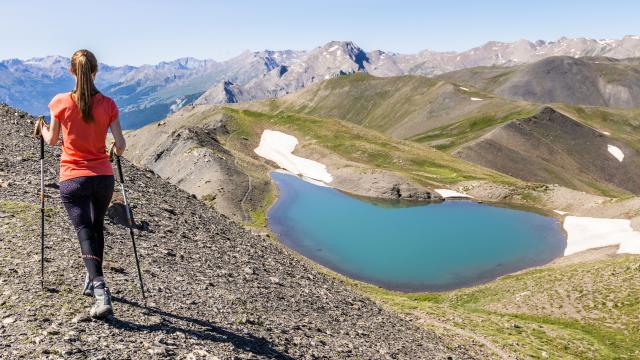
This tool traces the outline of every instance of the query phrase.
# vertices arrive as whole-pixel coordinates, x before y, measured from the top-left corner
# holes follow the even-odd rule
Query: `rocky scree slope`
[[[637,58],[621,60],[601,57],[591,57],[577,58],[566,56],[553,56],[525,65],[510,67],[482,67],[466,69],[442,75],[436,78],[469,86],[507,98],[538,103],[562,103],[580,105],[623,108],[640,108],[640,62]]]
[[[196,196],[219,211],[235,220],[243,222],[250,220],[249,212],[261,203],[262,194],[268,191],[269,184],[268,180],[256,178],[251,179],[240,165],[241,160],[221,144],[221,139],[229,135],[225,116],[211,116],[211,127],[204,127],[187,124],[182,127],[176,127],[174,119],[178,113],[161,122],[149,125],[135,131],[127,133],[128,150],[126,157],[138,166],[151,170],[165,180]]]
[[[437,336],[398,316],[381,308],[366,297],[356,294],[339,281],[318,271],[316,267],[299,258],[271,239],[256,235],[150,172],[138,169],[123,161],[128,192],[139,229],[135,231],[148,297],[146,308],[139,294],[129,236],[126,228],[117,224],[122,207],[116,194],[106,226],[105,273],[114,296],[116,317],[107,321],[90,321],[85,315],[91,300],[80,295],[84,272],[75,235],[62,208],[56,188],[58,150],[46,149],[47,219],[45,291],[39,289],[39,171],[37,142],[31,137],[33,117],[0,104],[0,358],[79,358],[109,359],[170,357],[177,358],[265,358],[288,359],[296,358],[425,359],[469,358],[463,348],[449,349]]]
[[[501,125],[476,140],[464,145],[455,151],[453,155],[526,181],[559,184],[571,188],[588,191],[595,184],[604,183],[636,194],[640,194],[640,157],[635,149],[592,128],[572,119],[549,107],[545,107],[535,116],[511,121]],[[625,154],[621,162],[608,151],[610,145],[619,149]]]

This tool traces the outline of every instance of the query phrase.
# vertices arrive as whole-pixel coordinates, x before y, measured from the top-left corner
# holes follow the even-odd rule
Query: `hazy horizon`
[[[571,38],[617,39],[637,33],[635,14],[640,10],[640,3],[631,1],[601,2],[572,0],[559,3],[548,0],[528,4],[501,1],[485,2],[461,1],[454,4],[428,1],[398,1],[392,2],[355,0],[344,3],[336,0],[314,3],[283,0],[266,3],[255,0],[210,3],[193,0],[174,3],[167,1],[126,2],[119,0],[108,3],[85,3],[82,12],[51,2],[39,0],[32,2],[9,2],[3,5],[4,18],[0,26],[4,46],[0,50],[0,59],[18,58],[23,59],[53,55],[69,56],[78,48],[88,48],[94,51],[101,62],[116,66],[150,64],[186,57],[224,61],[245,51],[278,50],[308,50],[333,40],[350,40],[367,50],[382,50],[399,53],[415,53],[426,49],[440,52],[468,50],[490,41],[512,42],[520,39],[554,41],[564,36]]]
[[[303,49],[278,49],[274,48],[254,49],[244,49],[228,58],[222,59],[196,57],[187,54],[179,57],[168,59],[163,59],[153,63],[132,64],[128,63],[120,64],[113,64],[98,60],[102,63],[113,66],[135,66],[154,65],[163,62],[169,62],[187,58],[193,58],[199,60],[212,60],[218,62],[224,62],[242,54],[244,52],[275,51],[289,50],[300,51],[308,51],[332,41],[350,41],[359,46],[358,42],[352,40],[345,39],[341,40],[330,40],[324,43],[316,45],[312,47]],[[45,54],[38,56],[33,56],[26,58],[11,57],[7,58],[0,58],[0,61],[15,59],[26,60],[36,58],[43,58],[51,56],[60,56],[70,58],[72,54]],[[488,40],[471,47],[462,50],[436,51],[442,53],[451,52],[462,52],[467,51],[493,41],[502,42],[495,40]],[[577,38],[582,38],[598,40],[602,40],[621,39],[626,36],[639,36],[635,34],[627,34],[617,38],[604,38],[582,37],[574,37]],[[508,42],[511,42],[525,40],[533,42],[540,40],[542,40],[548,43],[558,41],[563,37],[556,39],[519,39]],[[365,51],[372,51],[379,50],[402,54],[412,54],[392,51],[382,48],[364,48]],[[413,53],[418,53],[422,51],[431,50],[435,51],[435,50],[428,48],[424,48]],[[502,41],[506,43],[508,41]]]

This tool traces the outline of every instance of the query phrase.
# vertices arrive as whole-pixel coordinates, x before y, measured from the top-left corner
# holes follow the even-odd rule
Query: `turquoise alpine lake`
[[[486,282],[506,274],[547,263],[563,254],[567,238],[556,219],[527,211],[478,203],[471,201],[450,201],[412,206],[378,204],[350,196],[329,187],[316,185],[289,174],[273,172],[272,176],[279,189],[279,197],[268,213],[268,225],[284,244],[306,257],[348,277],[377,285],[387,289],[412,292],[421,291],[444,291]]]

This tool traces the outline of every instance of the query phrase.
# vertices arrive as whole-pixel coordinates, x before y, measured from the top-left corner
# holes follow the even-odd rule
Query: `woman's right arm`
[[[54,146],[58,143],[60,131],[60,122],[54,116],[53,112],[51,112],[51,119],[50,124],[47,125],[43,122],[39,122],[40,130],[42,136],[47,144]]]
[[[126,142],[122,132],[122,129],[118,118],[117,118],[111,122],[110,129],[115,141],[115,151],[116,155],[121,156],[125,150],[126,146]]]

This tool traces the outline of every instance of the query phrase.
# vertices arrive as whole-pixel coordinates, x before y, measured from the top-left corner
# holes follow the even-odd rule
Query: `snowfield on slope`
[[[564,228],[567,232],[567,246],[564,253],[565,256],[577,253],[585,250],[608,246],[619,245],[617,253],[640,254],[640,232],[632,230],[630,219],[616,219],[567,216],[564,221]]]
[[[435,193],[436,192],[444,198],[446,199],[449,198],[466,198],[470,199],[473,197],[471,196],[463,193],[448,189],[434,189]]]
[[[253,150],[258,155],[272,161],[282,168],[287,170],[294,174],[303,176],[326,183],[330,183],[333,179],[326,166],[319,162],[297,156],[292,154],[298,142],[297,138],[291,135],[279,131],[267,130],[263,131],[259,146]]]
[[[613,156],[620,162],[622,162],[624,158],[624,154],[621,149],[617,147],[612,145],[608,145],[607,148],[608,148],[608,152]]]

